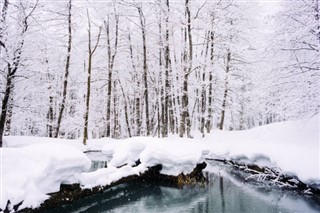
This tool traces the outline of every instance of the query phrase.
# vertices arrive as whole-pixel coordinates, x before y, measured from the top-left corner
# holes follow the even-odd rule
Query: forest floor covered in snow
[[[191,139],[185,139],[174,136],[164,138],[138,137],[120,140],[104,139],[89,140],[86,146],[82,145],[80,140],[68,140],[20,136],[11,136],[5,137],[5,147],[0,149],[0,174],[0,208],[4,209],[9,199],[13,205],[23,201],[20,208],[35,208],[51,196],[47,194],[59,191],[61,184],[79,183],[82,188],[90,188],[107,185],[129,175],[139,174],[156,165],[161,164],[162,168],[161,173],[168,175],[186,174],[191,172],[197,164],[209,159],[231,161],[243,166],[252,164],[262,167],[272,168],[294,177],[306,184],[320,185],[320,169],[319,114],[311,119],[299,121],[291,121],[273,124],[244,131],[213,131],[204,138],[198,137]],[[107,168],[102,168],[95,171],[90,171],[91,161],[98,156],[107,162]],[[89,153],[94,151],[95,155]],[[135,164],[139,160],[139,165]]]

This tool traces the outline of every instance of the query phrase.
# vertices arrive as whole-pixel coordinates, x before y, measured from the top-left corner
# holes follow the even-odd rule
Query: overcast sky
[[[276,13],[280,8],[280,4],[281,0],[257,0],[263,9],[263,14],[268,15],[272,15]]]

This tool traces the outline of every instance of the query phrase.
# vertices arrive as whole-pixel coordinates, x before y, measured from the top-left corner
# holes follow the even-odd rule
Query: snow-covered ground
[[[319,115],[308,120],[277,123],[244,131],[237,131],[229,132],[216,130],[204,138],[198,137],[191,139],[183,139],[173,136],[163,139],[147,137],[139,137],[122,140],[107,139],[89,140],[87,146],[82,145],[80,140],[65,140],[31,137],[5,137],[6,147],[0,149],[0,208],[4,208],[8,199],[14,204],[24,200],[21,208],[28,207],[36,207],[50,196],[46,194],[58,191],[61,183],[80,183],[83,188],[91,188],[95,186],[108,184],[123,177],[145,171],[148,167],[158,164],[163,164],[162,174],[176,175],[182,172],[190,173],[197,163],[201,162],[206,158],[227,159],[245,163],[254,163],[259,165],[280,168],[283,172],[295,175],[302,181],[306,183],[320,183],[320,174]],[[82,153],[87,150],[99,150],[108,162],[108,167],[92,172],[88,172],[91,162],[87,155]],[[142,162],[139,166],[133,167],[137,158]]]

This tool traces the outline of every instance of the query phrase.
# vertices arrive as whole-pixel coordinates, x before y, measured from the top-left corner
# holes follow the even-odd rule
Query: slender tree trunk
[[[119,121],[119,113],[120,109],[116,106],[119,106],[119,101],[118,96],[116,92],[117,90],[118,92],[117,83],[119,81],[115,80],[114,79],[113,86],[113,107],[114,109],[112,114],[113,116],[113,121],[112,119],[113,127],[111,133],[111,137],[114,138],[119,138],[121,135],[121,123]]]
[[[157,129],[158,137],[160,138],[161,136],[164,137],[166,136],[165,127],[165,105],[164,101],[165,99],[164,95],[165,93],[163,83],[163,50],[162,43],[163,45],[162,32],[162,15],[161,11],[162,9],[160,5],[159,14],[160,12],[159,19],[159,25],[158,23],[159,31],[159,40],[160,44],[159,51],[159,74],[158,87],[160,92],[157,92],[158,96],[157,103],[158,107],[157,108],[157,120],[158,118],[157,125]]]
[[[111,135],[111,104],[112,92],[112,88],[113,78],[112,80],[113,73],[114,61],[117,53],[118,41],[118,29],[119,19],[117,15],[115,17],[116,22],[115,25],[115,39],[114,50],[112,54],[111,42],[110,33],[110,29],[109,16],[107,22],[105,22],[104,21],[107,35],[107,41],[108,61],[108,82],[107,99],[107,103],[106,116],[107,122],[106,133],[106,137],[110,137]]]
[[[87,90],[85,110],[84,123],[83,139],[83,143],[85,146],[88,138],[88,125],[90,105],[91,85],[91,79],[92,63],[92,59],[93,55],[96,50],[100,40],[101,31],[101,27],[99,28],[99,32],[97,40],[95,45],[92,48],[91,41],[91,24],[88,10],[87,9],[88,27],[88,66],[87,73],[88,71],[87,81]]]
[[[138,93],[135,99],[135,104],[136,120],[136,136],[140,136],[141,134],[141,115],[140,104],[141,106],[140,99],[140,93]],[[138,79],[137,81],[137,85],[138,89],[140,88],[140,84]]]
[[[57,138],[59,135],[60,128],[66,101],[68,85],[68,81],[70,62],[71,55],[72,39],[72,33],[71,18],[72,0],[69,0],[68,17],[68,40],[67,57],[66,61],[64,77],[63,90],[62,99],[59,112],[58,115],[57,127],[56,128],[55,138]]]
[[[8,107],[6,119],[5,126],[4,135],[6,136],[10,135],[11,127],[12,118],[13,110],[13,102],[14,100],[12,95],[11,95],[8,105]]]
[[[6,20],[8,8],[9,2],[9,0],[4,0],[1,12],[1,16],[2,20],[0,21],[3,23],[0,23],[0,52],[2,48],[6,49],[5,40],[4,42],[3,37],[5,33],[6,27],[7,29],[6,24]]]
[[[53,110],[53,98],[51,95],[49,98],[49,107],[47,115],[47,120],[48,124],[47,125],[47,129],[48,137],[52,138],[53,136],[53,117],[54,119]]]
[[[186,0],[185,3],[186,14],[187,24],[185,31],[185,40],[186,46],[188,46],[185,51],[184,58],[185,65],[184,66],[183,84],[182,93],[182,112],[180,126],[180,132],[179,136],[182,137],[186,134],[188,138],[190,135],[191,125],[189,111],[188,89],[188,77],[191,72],[192,68],[192,62],[193,58],[192,57],[193,53],[192,42],[191,23],[190,4],[189,0]]]
[[[207,109],[207,87],[206,77],[207,59],[209,46],[210,38],[210,32],[206,32],[205,38],[205,42],[204,61],[204,65],[201,82],[202,82],[201,95],[201,123],[200,130],[202,134],[203,138],[205,135],[205,122],[206,118],[205,114]]]
[[[12,64],[8,62],[7,63],[7,68],[6,66],[7,71],[4,96],[2,101],[0,121],[0,147],[4,146],[3,145],[3,135],[5,128],[5,123],[7,118],[8,108],[8,103],[12,94],[12,92],[14,85],[13,81],[16,76],[16,73],[20,65],[21,58],[23,47],[25,42],[24,37],[28,29],[28,19],[34,11],[37,6],[37,2],[33,7],[30,13],[21,20],[21,27],[22,27],[21,31],[20,36],[22,39],[18,45],[18,47],[13,51],[14,55],[12,60]],[[5,25],[6,18],[9,1],[5,0],[4,3],[2,10],[2,14],[3,26]],[[6,46],[6,42],[3,39],[3,34],[5,29],[1,29],[0,46],[1,50],[4,49],[6,53],[8,52],[8,48],[10,48]]]
[[[135,130],[135,136],[140,136],[141,132],[141,121],[140,116],[141,118],[140,107],[140,95],[141,97],[140,90],[140,84],[138,76],[137,77],[138,73],[136,67],[134,58],[133,49],[132,45],[130,31],[128,35],[129,44],[130,58],[131,58],[132,68],[135,74],[133,78],[133,81],[136,82],[136,87],[134,100],[133,107],[135,116],[134,121],[136,129]]]
[[[87,81],[87,89],[85,111],[84,126],[83,143],[85,145],[88,138],[88,128],[89,110],[90,103],[91,87],[91,72],[92,60],[92,56],[89,51],[88,63],[87,74],[88,72]]]
[[[124,104],[125,118],[126,123],[127,127],[127,129],[129,137],[132,137],[130,125],[129,118],[128,108],[127,99],[125,95],[124,90],[122,86],[120,81],[118,79],[119,83],[122,93],[122,95],[124,100]]]
[[[222,108],[220,121],[219,128],[221,130],[223,130],[224,123],[225,117],[226,104],[228,92],[228,75],[230,68],[231,55],[230,50],[228,50],[227,55],[226,69],[225,84],[224,96],[223,97]]]
[[[171,79],[171,65],[170,52],[169,35],[170,37],[169,28],[169,21],[170,7],[169,0],[167,0],[166,2],[166,6],[167,10],[166,13],[166,17],[165,44],[165,90],[166,92],[165,97],[166,115],[167,115],[166,119],[167,127],[166,131],[168,134],[168,125],[170,128],[170,132],[174,134],[174,115],[172,99],[172,95],[171,84],[172,86]]]
[[[3,136],[5,124],[7,113],[8,104],[11,92],[13,86],[12,82],[13,76],[10,75],[11,71],[10,65],[8,63],[8,72],[7,77],[4,97],[2,101],[1,113],[0,122],[0,147],[4,146],[3,145]]]
[[[208,114],[207,118],[206,127],[207,133],[211,133],[210,132],[212,128],[212,123],[213,105],[213,76],[214,58],[214,33],[212,30],[210,33],[210,44],[211,42],[210,51],[210,65],[211,63],[209,74],[209,83],[208,102]]]
[[[142,32],[143,50],[143,75],[144,93],[145,102],[146,120],[146,133],[148,137],[150,135],[151,127],[149,117],[149,100],[148,93],[149,95],[148,86],[148,76],[147,57],[147,47],[146,45],[145,18],[141,8],[139,6],[138,9],[140,20],[141,28]]]
[[[113,64],[111,64],[111,51],[110,44],[109,25],[109,20],[106,28],[107,30],[108,54],[108,83],[107,96],[107,100],[106,119],[106,126],[107,124],[106,131],[106,137],[110,137],[111,127],[111,105],[112,87],[112,70]]]

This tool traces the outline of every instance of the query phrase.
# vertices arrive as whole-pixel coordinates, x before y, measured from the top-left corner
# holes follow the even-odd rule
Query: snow
[[[204,138],[184,139],[174,136],[162,139],[147,137],[136,137],[124,140],[104,139],[89,140],[87,146],[82,145],[80,140],[66,140],[30,137],[5,137],[7,147],[1,149],[1,169],[0,208],[4,208],[8,198],[14,204],[24,200],[22,207],[37,207],[50,196],[46,194],[58,191],[61,183],[80,183],[82,188],[92,188],[96,186],[109,184],[123,177],[131,175],[138,175],[143,172],[149,167],[159,164],[163,166],[161,173],[169,175],[177,175],[182,172],[186,174],[192,171],[195,166],[206,158],[227,159],[249,164],[253,163],[261,166],[276,167],[289,174],[297,176],[300,180],[306,183],[320,183],[320,163],[319,156],[320,152],[319,139],[319,115],[307,120],[276,123],[244,131],[234,131],[230,132],[216,130]],[[89,173],[91,162],[89,158],[90,154],[85,155],[82,151],[99,150],[99,156],[103,156],[109,166]],[[135,166],[137,159],[140,159],[141,165]]]
[[[17,148],[5,148],[1,149],[1,184],[0,193],[1,197],[0,204],[0,208],[4,208],[8,199],[11,203],[16,204],[23,200],[24,201],[21,207],[37,207],[50,196],[46,194],[59,191],[61,183],[74,183],[78,182],[78,176],[84,171],[86,171],[90,168],[91,162],[81,151],[70,146],[48,142],[40,144],[38,143],[23,147]]]
[[[206,140],[215,142],[205,144],[210,151],[209,156],[223,159],[242,160],[243,156],[245,156],[249,162],[253,162],[259,165],[278,167],[285,173],[295,175],[302,181],[307,183],[320,182],[320,144],[319,135],[320,131],[319,126],[319,115],[318,115],[309,120],[282,122],[256,128],[246,131],[240,131],[228,132],[218,131],[214,134],[211,134]],[[266,160],[270,158],[270,162]]]
[[[83,188],[92,188],[96,186],[100,186],[107,185],[111,184],[111,183],[120,179],[123,177],[126,177],[132,175],[138,175],[143,172],[148,168],[142,164],[137,167],[132,167],[128,165],[118,168],[111,166],[107,168],[99,169],[93,172],[82,173],[79,178],[81,184]]]

